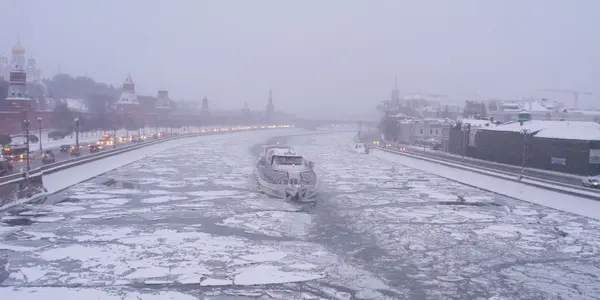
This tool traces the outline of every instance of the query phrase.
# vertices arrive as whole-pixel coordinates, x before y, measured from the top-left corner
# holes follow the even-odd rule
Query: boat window
[[[276,156],[274,160],[275,160],[276,164],[283,165],[301,165],[303,162],[303,158],[300,156]]]

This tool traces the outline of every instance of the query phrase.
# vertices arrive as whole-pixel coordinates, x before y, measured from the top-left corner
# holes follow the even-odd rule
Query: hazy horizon
[[[303,115],[352,114],[372,113],[379,102],[388,98],[397,75],[401,96],[423,93],[447,94],[449,100],[458,101],[494,98],[516,100],[525,97],[545,97],[572,105],[572,96],[565,94],[541,93],[540,88],[584,90],[595,94],[580,97],[580,107],[591,106],[600,95],[600,63],[596,57],[600,50],[600,26],[594,25],[600,17],[600,2],[588,0],[569,2],[556,0],[504,1],[409,1],[391,0],[369,1],[228,1],[180,1],[134,0],[130,1],[20,0],[3,3],[3,15],[0,22],[0,53],[10,57],[10,50],[19,37],[28,57],[35,57],[44,78],[55,76],[60,64],[61,72],[76,76],[88,75],[98,81],[119,86],[130,72],[140,95],[155,95],[158,89],[169,89],[170,98],[192,100],[208,96],[212,108],[241,109],[247,100],[250,109],[264,109],[271,88],[276,109]]]

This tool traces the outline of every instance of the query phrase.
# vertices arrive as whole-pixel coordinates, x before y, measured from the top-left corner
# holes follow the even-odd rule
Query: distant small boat
[[[368,150],[364,143],[360,142],[351,142],[349,145],[352,151],[362,154],[368,154]]]

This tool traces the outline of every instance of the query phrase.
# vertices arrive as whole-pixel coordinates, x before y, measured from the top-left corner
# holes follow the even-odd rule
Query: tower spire
[[[123,83],[122,88],[122,93],[120,98],[117,102],[117,106],[125,110],[129,110],[136,106],[140,106],[135,91],[135,85],[129,73],[128,76]]]
[[[391,93],[391,103],[392,107],[395,107],[399,105],[400,99],[399,93],[397,76],[395,76],[394,83],[394,87]]]
[[[268,116],[272,115],[274,111],[274,109],[272,97],[272,91],[273,90],[269,89],[269,94],[268,103],[266,108],[266,112]]]

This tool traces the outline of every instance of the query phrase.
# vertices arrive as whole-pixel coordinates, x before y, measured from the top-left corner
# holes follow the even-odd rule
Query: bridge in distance
[[[357,127],[376,127],[379,123],[378,121],[370,120],[348,119],[315,119],[297,118],[293,122],[297,128],[302,128],[312,130],[314,130],[320,127],[332,125],[352,126],[354,130],[359,128]]]

